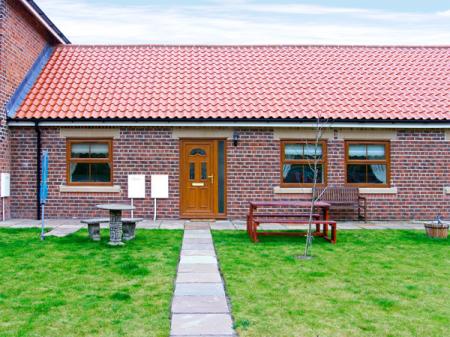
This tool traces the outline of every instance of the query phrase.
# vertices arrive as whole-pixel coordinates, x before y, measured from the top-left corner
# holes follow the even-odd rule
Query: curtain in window
[[[381,182],[386,183],[386,166],[384,165],[371,165],[372,171],[377,179]]]

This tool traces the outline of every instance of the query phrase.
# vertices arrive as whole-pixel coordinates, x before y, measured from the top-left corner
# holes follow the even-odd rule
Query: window
[[[314,182],[314,166],[315,158],[317,161],[317,183],[322,186],[326,181],[326,143],[322,140],[316,148],[313,140],[311,141],[281,141],[281,185],[287,187],[312,186]]]
[[[389,142],[366,142],[348,141],[346,144],[346,180],[347,184],[355,185],[364,187],[365,186],[369,187],[373,186],[380,187],[388,187],[389,185],[390,170],[389,153]]]
[[[75,140],[71,139],[67,141],[67,185],[112,185],[113,170],[112,153],[112,140]]]

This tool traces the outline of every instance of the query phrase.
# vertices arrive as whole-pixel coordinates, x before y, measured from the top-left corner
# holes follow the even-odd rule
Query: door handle
[[[209,176],[207,177],[211,179],[211,184],[215,183],[214,182],[214,175]]]

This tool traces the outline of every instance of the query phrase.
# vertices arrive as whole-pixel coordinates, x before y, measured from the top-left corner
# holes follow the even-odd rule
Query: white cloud
[[[397,44],[429,45],[434,44],[450,45],[450,11],[435,13],[420,13],[388,12],[355,8],[335,7],[295,4],[259,4],[238,0],[212,1],[209,5],[174,7],[167,6],[99,4],[93,1],[79,0],[41,0],[37,2],[48,15],[73,43],[102,44],[118,43],[205,44]]]

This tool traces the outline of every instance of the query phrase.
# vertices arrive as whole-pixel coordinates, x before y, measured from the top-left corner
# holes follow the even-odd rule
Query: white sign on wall
[[[145,198],[145,175],[128,175],[128,198],[134,199]]]
[[[151,178],[151,198],[168,198],[169,196],[168,175],[152,175]]]
[[[1,173],[0,178],[0,197],[9,197],[10,195],[10,174],[8,173]]]

